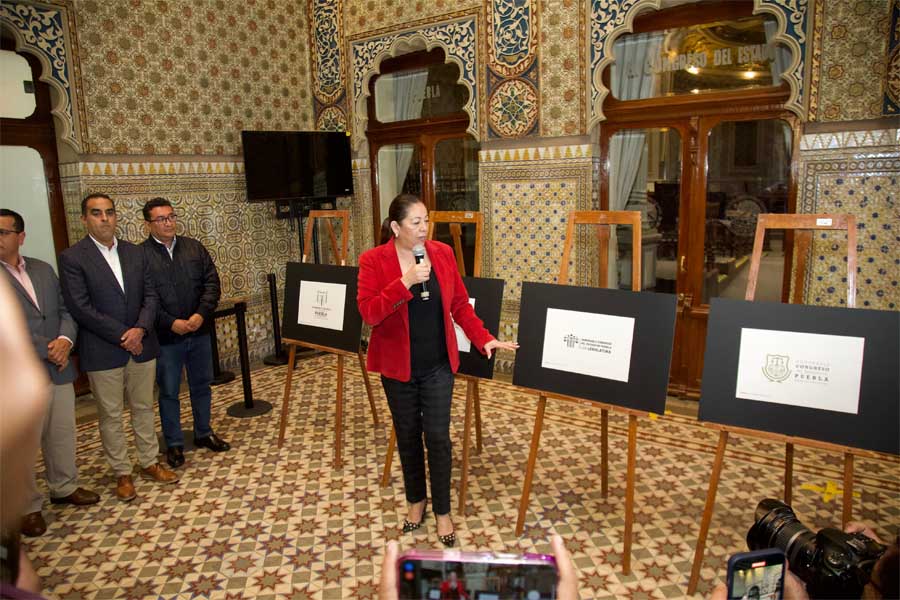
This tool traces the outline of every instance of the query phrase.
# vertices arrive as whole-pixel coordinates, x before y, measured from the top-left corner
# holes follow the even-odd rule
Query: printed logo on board
[[[613,346],[612,342],[605,340],[580,337],[570,333],[566,335],[563,339],[565,346],[570,349],[574,349],[605,354],[612,354]]]
[[[789,379],[794,382],[800,383],[823,384],[828,384],[831,376],[831,364],[819,361],[811,361],[803,359],[794,359],[792,368],[790,356],[785,355],[767,354],[766,363],[762,370],[764,375],[771,381],[780,383]]]
[[[321,289],[316,291],[315,304],[313,307],[313,318],[320,320],[327,320],[329,317],[329,313],[332,312],[332,308],[328,306],[328,290]]]
[[[762,370],[764,375],[771,381],[776,382],[781,382],[785,380],[790,376],[791,372],[789,364],[791,358],[786,355],[779,355],[767,354],[765,365]]]

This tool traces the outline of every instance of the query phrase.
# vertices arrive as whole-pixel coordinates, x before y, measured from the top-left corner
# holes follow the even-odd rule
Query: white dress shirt
[[[110,248],[98,241],[93,236],[89,236],[95,244],[110,267],[123,292],[124,292],[124,282],[122,269],[118,253],[118,240],[114,237],[112,248]]]

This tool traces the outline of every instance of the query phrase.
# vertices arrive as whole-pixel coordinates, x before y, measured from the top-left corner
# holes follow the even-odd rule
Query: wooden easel
[[[458,269],[461,276],[467,276],[463,258],[461,233],[463,224],[472,224],[475,228],[475,241],[473,271],[473,277],[479,277],[481,272],[483,216],[480,212],[470,211],[434,211],[429,213],[429,220],[427,238],[433,240],[436,224],[447,223],[450,229]],[[479,390],[479,378],[456,374],[461,378],[466,380],[467,390],[464,423],[464,434],[460,484],[458,495],[458,515],[465,516],[466,506],[472,415],[474,406],[476,437],[476,454],[480,455],[482,448],[482,437]],[[396,437],[396,433],[392,424],[381,483],[381,487],[386,487],[390,480],[390,473]]]
[[[847,308],[855,308],[857,259],[856,240],[856,221],[853,215],[821,214],[761,214],[758,218],[750,264],[745,300],[753,301],[758,281],[765,232],[774,229],[789,230],[795,232],[796,258],[792,288],[791,303],[803,303],[803,285],[808,267],[808,256],[814,231],[825,230],[846,231],[848,252],[847,297]],[[851,520],[853,484],[853,455],[877,457],[876,453],[834,444],[757,430],[714,424],[705,424],[709,427],[719,430],[719,438],[703,514],[688,587],[688,594],[694,594],[697,588],[710,525],[729,432],[739,433],[766,439],[784,442],[786,448],[784,470],[784,502],[790,504],[792,499],[793,457],[795,444],[844,453],[844,467],[842,517],[842,524],[846,525]]]
[[[316,219],[323,219],[331,243],[331,247],[335,257],[339,259],[340,266],[345,266],[348,246],[349,234],[349,221],[350,215],[348,210],[310,210],[305,228],[304,243],[304,253],[300,262],[305,262],[312,246],[313,240],[314,223]],[[342,234],[341,239],[341,247],[338,251],[338,244],[334,228],[331,222],[335,219],[341,219]]]
[[[573,211],[569,215],[558,283],[565,286],[568,281],[568,266],[576,225],[582,224],[595,225],[599,244],[600,263],[599,268],[599,287],[607,287],[608,281],[609,225],[630,225],[632,230],[633,259],[632,268],[632,291],[640,291],[641,281],[641,232],[640,211]],[[604,499],[608,493],[608,411],[612,409],[629,415],[626,486],[626,509],[623,554],[623,574],[630,575],[630,567],[633,521],[637,427],[637,417],[647,415],[643,412],[605,404],[598,404],[601,408],[601,492]],[[543,423],[547,397],[573,401],[595,408],[596,402],[543,392],[539,392],[539,397],[530,450],[519,508],[515,535],[522,535]]]
[[[280,422],[278,445],[279,449],[283,446],[286,430],[292,381],[298,346],[328,352],[337,355],[337,393],[335,415],[334,469],[338,469],[342,467],[343,369],[345,356],[356,356],[361,367],[374,424],[378,427],[379,423],[371,384],[363,355],[359,350],[355,353],[340,349],[321,346],[293,339],[286,338],[282,341],[290,347]],[[317,218],[324,218],[334,254],[342,266],[346,265],[347,248],[349,233],[349,210],[310,210],[306,226],[304,248],[307,249],[311,247],[314,222]],[[337,218],[342,219],[342,232],[341,247],[339,251],[335,233],[331,220]],[[303,254],[301,262],[305,262],[309,254]]]

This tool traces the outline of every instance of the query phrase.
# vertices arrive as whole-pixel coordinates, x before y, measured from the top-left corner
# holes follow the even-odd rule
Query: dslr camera
[[[811,598],[860,598],[864,587],[869,581],[874,566],[887,548],[860,533],[850,534],[834,528],[823,528],[816,534],[801,523],[790,506],[776,499],[764,499],[758,505],[755,512],[755,522],[747,534],[747,542],[750,549],[755,550],[776,547],[783,551],[788,558],[790,570],[806,583],[807,590]]]

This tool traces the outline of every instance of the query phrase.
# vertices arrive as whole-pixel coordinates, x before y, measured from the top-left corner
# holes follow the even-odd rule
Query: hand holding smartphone
[[[728,561],[727,580],[728,600],[781,600],[783,596],[785,569],[785,554],[777,548],[767,549],[735,554]]]
[[[557,599],[558,572],[554,556],[535,554],[517,555],[501,553],[424,550],[411,550],[401,555],[396,562],[398,594],[400,600],[498,600],[502,599],[541,600],[552,600]]]

